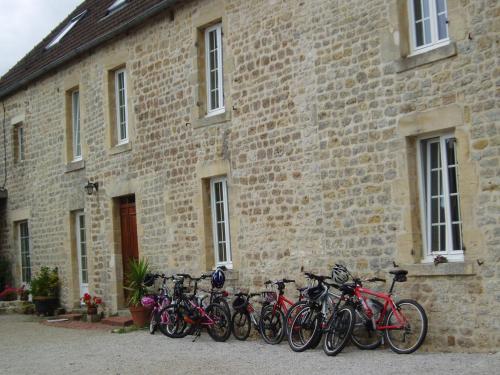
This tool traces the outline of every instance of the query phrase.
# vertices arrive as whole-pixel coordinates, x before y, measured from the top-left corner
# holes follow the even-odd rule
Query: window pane
[[[438,40],[446,39],[448,37],[447,30],[447,22],[446,24],[447,19],[447,15],[446,14],[442,14],[437,16],[438,20],[437,19],[438,29]]]
[[[431,26],[430,19],[425,19],[424,22],[425,40],[425,44],[428,44],[432,42],[431,31]]]
[[[416,24],[416,47],[421,46],[424,44],[423,29],[423,23],[421,22],[417,23]]]
[[[455,222],[460,221],[459,204],[458,200],[458,196],[455,195],[450,197],[450,202],[451,218],[452,222]]]
[[[458,192],[457,188],[457,184],[456,167],[450,167],[448,170],[448,177],[449,189],[450,189],[449,193],[452,194],[456,193]]]
[[[441,166],[441,160],[439,147],[439,143],[438,142],[434,142],[430,144],[431,152],[431,159],[430,161],[432,170],[433,169],[442,167]]]
[[[439,251],[443,251],[446,250],[446,227],[445,225],[441,225],[440,228],[440,246]]]
[[[438,14],[445,11],[445,0],[436,0],[436,7]]]
[[[431,196],[436,196],[441,195],[442,187],[441,170],[431,171]]]
[[[447,161],[448,165],[452,165],[456,164],[456,150],[455,144],[456,146],[456,141],[454,138],[450,138],[446,140],[446,149]]]
[[[421,6],[421,1],[419,0],[414,0],[414,10],[415,20],[417,21],[421,19],[422,17]]]
[[[85,269],[83,272],[82,270],[82,283],[87,284],[88,282],[88,273]]]
[[[453,250],[463,250],[462,240],[461,235],[461,225],[459,224],[453,224],[452,227]]]
[[[430,251],[439,251],[439,226],[432,226],[431,229],[431,247]]]
[[[424,18],[428,18],[429,16],[430,11],[429,8],[429,0],[423,0],[422,4],[423,6],[423,12]]]
[[[225,243],[219,243],[218,250],[219,254],[219,262],[223,262],[227,261],[225,247]]]
[[[439,206],[438,201],[439,203],[439,198],[433,198],[431,201],[431,223],[439,223]]]
[[[216,31],[214,30],[209,33],[209,50],[212,51],[216,48]]]

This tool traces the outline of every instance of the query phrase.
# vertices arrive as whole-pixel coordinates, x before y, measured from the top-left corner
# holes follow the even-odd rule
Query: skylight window
[[[127,0],[115,0],[112,5],[108,8],[108,14],[113,12],[117,10],[123,5],[125,4]]]
[[[76,24],[79,20],[83,18],[87,11],[87,9],[71,19],[70,21],[57,35],[46,47],[46,49],[48,49],[52,47],[58,43]]]

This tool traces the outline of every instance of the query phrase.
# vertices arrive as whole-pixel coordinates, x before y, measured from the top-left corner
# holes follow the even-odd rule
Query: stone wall
[[[90,290],[103,297],[110,312],[121,308],[121,262],[115,197],[136,194],[139,250],[159,270],[197,273],[210,268],[210,237],[203,197],[204,179],[221,174],[228,175],[231,235],[234,261],[233,286],[260,289],[264,280],[286,276],[303,281],[302,269],[326,273],[335,262],[345,262],[355,273],[385,275],[395,262],[410,269],[410,282],[397,286],[397,295],[421,300],[429,315],[430,327],[426,349],[447,351],[494,351],[500,345],[498,310],[500,215],[500,136],[498,100],[498,46],[500,7],[497,1],[448,0],[451,42],[447,48],[417,57],[406,57],[405,1],[392,1],[203,0],[186,2],[176,10],[173,21],[166,13],[7,98],[8,204],[2,226],[1,250],[14,259],[18,276],[20,268],[14,221],[29,219],[32,239],[32,261],[35,271],[42,265],[58,266],[63,280],[63,302],[70,308],[78,299],[71,217],[71,211],[85,208],[91,269]],[[446,128],[456,132],[460,151],[460,185],[464,190],[464,218],[465,263],[433,265],[421,264],[415,175],[413,139],[419,134]],[[197,28],[219,18],[223,23],[226,113],[219,121],[207,122],[199,112]],[[107,82],[108,71],[125,63],[127,71],[131,141],[127,147],[112,147]],[[84,168],[69,166],[66,154],[65,91],[76,84],[80,87]],[[27,130],[27,161],[13,163],[12,119],[21,115]],[[88,179],[100,182],[98,195],[87,196],[82,188]]]

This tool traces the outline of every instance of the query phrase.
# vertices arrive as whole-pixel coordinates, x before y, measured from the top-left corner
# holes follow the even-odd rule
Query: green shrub
[[[59,291],[59,280],[57,267],[51,270],[47,267],[42,267],[40,271],[36,276],[32,278],[30,287],[29,292],[35,297],[58,297]]]

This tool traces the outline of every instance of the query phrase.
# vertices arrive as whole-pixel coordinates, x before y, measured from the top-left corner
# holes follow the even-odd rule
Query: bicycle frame
[[[373,319],[373,313],[372,309],[368,305],[366,295],[374,296],[385,301],[379,317],[374,323],[376,330],[385,330],[400,329],[405,327],[406,321],[405,317],[399,312],[394,303],[391,295],[383,292],[378,292],[365,288],[361,286],[357,285],[355,289],[355,296],[361,301],[363,308],[367,314],[369,319]],[[383,320],[389,310],[392,310],[399,324],[397,325],[383,325]]]

